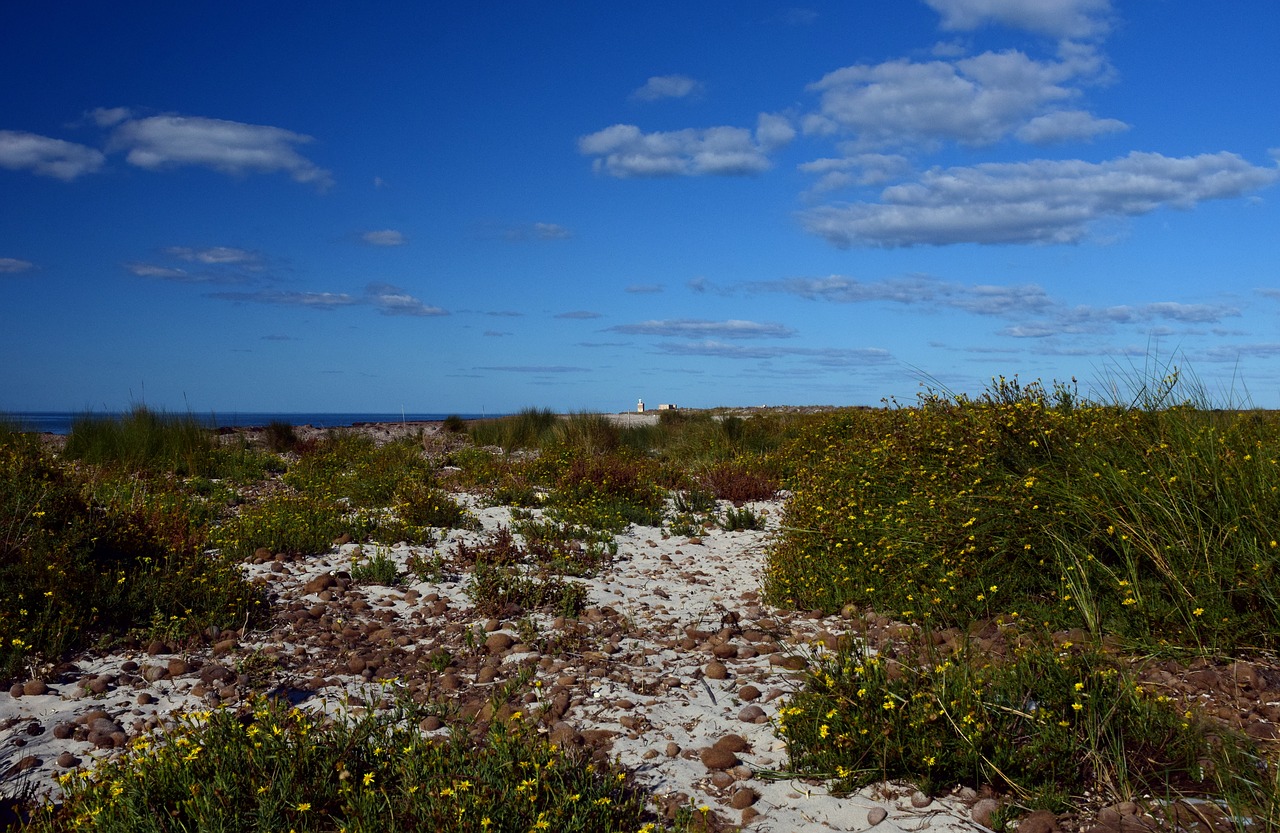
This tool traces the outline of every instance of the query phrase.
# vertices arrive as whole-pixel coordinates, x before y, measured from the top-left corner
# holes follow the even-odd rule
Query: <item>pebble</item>
[[[887,818],[888,814],[887,810],[882,807],[874,807],[869,810],[867,816],[867,821],[870,826],[874,826],[879,824]]]
[[[714,661],[705,665],[704,674],[706,678],[714,680],[722,680],[728,678],[728,673],[724,664],[718,661]]]

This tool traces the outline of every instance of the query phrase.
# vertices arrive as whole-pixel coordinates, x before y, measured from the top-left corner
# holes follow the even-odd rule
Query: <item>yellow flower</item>
[[[370,772],[366,772],[363,777],[363,782],[364,786],[368,786],[374,781],[375,777],[374,773]]]
[[[300,812],[308,812],[311,808],[311,804],[308,802],[303,802],[296,805],[296,809]]]

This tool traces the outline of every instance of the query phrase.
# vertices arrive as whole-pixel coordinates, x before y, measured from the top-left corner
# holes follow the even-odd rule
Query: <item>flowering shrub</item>
[[[65,803],[38,813],[28,829],[42,833],[75,829],[111,833],[214,829],[250,833],[400,830],[487,833],[520,830],[630,831],[648,833],[671,829],[648,818],[644,796],[623,772],[586,762],[580,755],[554,747],[521,719],[493,723],[474,743],[464,730],[439,739],[422,735],[408,710],[373,711],[356,720],[325,721],[279,701],[258,700],[242,713],[227,709],[189,715],[162,736],[140,736],[121,756],[99,765],[93,775],[64,775]]]
[[[782,524],[786,533],[772,553],[767,578],[769,596],[782,605],[835,611],[852,602],[907,621],[966,627],[972,620],[1005,613],[1058,628],[1085,627],[1098,636],[1109,633],[1214,649],[1245,645],[1275,647],[1280,639],[1280,597],[1271,592],[1280,562],[1272,520],[1280,515],[1280,422],[1272,415],[1215,412],[1181,406],[1153,412],[1102,406],[1056,406],[1032,386],[1015,398],[989,397],[979,401],[926,399],[917,407],[841,414],[816,430],[795,451],[804,461]]]

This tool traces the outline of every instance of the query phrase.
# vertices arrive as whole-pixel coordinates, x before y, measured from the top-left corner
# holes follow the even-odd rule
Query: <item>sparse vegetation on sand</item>
[[[60,458],[30,436],[0,427],[0,679],[13,680],[88,645],[162,637],[198,641],[206,631],[244,627],[270,614],[267,599],[241,577],[240,562],[316,555],[341,540],[365,544],[348,578],[391,585],[415,576],[461,576],[478,613],[538,610],[572,620],[586,604],[581,577],[596,574],[616,552],[615,535],[637,522],[692,539],[703,530],[756,528],[763,520],[747,503],[790,492],[763,581],[768,600],[783,608],[843,614],[851,632],[813,646],[802,686],[779,711],[776,729],[788,745],[790,774],[827,780],[838,790],[897,778],[936,792],[960,785],[1004,796],[997,829],[1030,809],[1083,812],[1144,795],[1157,814],[1200,813],[1206,831],[1280,828],[1280,783],[1274,746],[1171,681],[1173,670],[1264,662],[1280,644],[1280,419],[1274,413],[1212,409],[1202,399],[1180,400],[1176,370],[1128,402],[1087,402],[1070,386],[998,380],[978,399],[928,393],[912,405],[817,414],[668,412],[653,424],[627,427],[599,415],[538,412],[447,428],[448,443],[397,440],[380,445],[353,433],[306,441],[276,425],[262,447],[238,440],[222,445],[184,422],[136,410],[115,426],[97,419],[78,424]],[[325,721],[267,702],[190,717],[164,736],[144,740],[94,778],[70,778],[65,805],[33,828],[119,830],[195,828],[235,807],[247,830],[468,829],[651,830],[705,826],[706,817],[650,818],[627,775],[556,748],[511,714],[509,698],[441,740],[427,740],[414,728],[428,706],[404,701],[353,719]],[[510,529],[400,569],[377,545],[432,540],[443,530],[476,525],[466,506],[486,502],[518,507]]]

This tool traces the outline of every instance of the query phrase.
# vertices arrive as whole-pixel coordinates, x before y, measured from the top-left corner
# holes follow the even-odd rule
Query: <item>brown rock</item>
[[[68,769],[79,765],[80,759],[69,751],[63,751],[56,760],[57,765],[62,768]]]
[[[500,653],[510,648],[514,643],[514,639],[508,634],[501,632],[496,632],[487,637],[485,641],[485,647],[491,653]]]
[[[728,676],[727,670],[724,664],[718,661],[714,661],[705,665],[704,674],[708,679],[719,680],[726,679]]]
[[[329,588],[337,586],[337,578],[331,574],[324,574],[311,579],[305,584],[303,589],[305,594],[317,594]]]
[[[9,690],[10,696],[16,698],[14,699],[24,696],[24,685],[20,683],[14,683]]]
[[[754,701],[761,696],[761,692],[756,686],[748,684],[742,687],[739,691],[738,695],[740,699],[746,702]]]
[[[976,801],[971,810],[971,815],[974,821],[985,826],[990,826],[994,813],[999,809],[999,805],[996,800],[989,798],[983,798]]]
[[[669,741],[665,746],[664,753],[668,758],[673,758],[679,755],[681,751],[681,747],[673,741]]]
[[[1060,829],[1054,814],[1046,810],[1037,810],[1022,819],[1018,825],[1018,833],[1058,833]]]
[[[700,761],[710,770],[722,770],[731,768],[737,765],[739,761],[736,755],[730,750],[714,746],[705,748],[700,753]]]
[[[738,719],[743,722],[756,723],[767,720],[766,714],[760,706],[752,704],[745,707],[738,713]]]
[[[169,661],[167,665],[167,671],[170,676],[174,677],[189,673],[191,666],[186,660],[176,658]]]
[[[746,739],[740,735],[734,734],[728,734],[723,736],[715,742],[714,748],[721,749],[734,753],[745,751],[749,749],[750,745]]]
[[[886,809],[882,807],[874,807],[869,810],[867,816],[867,821],[870,826],[875,826],[882,822],[887,818],[888,814]]]
[[[919,809],[925,808],[932,803],[932,798],[920,790],[913,792],[910,798],[911,803],[914,808]]]
[[[32,680],[22,684],[23,694],[27,696],[39,696],[48,693],[48,686],[41,680]]]
[[[740,788],[734,792],[730,799],[730,806],[736,809],[741,810],[751,806],[755,803],[758,797],[754,790],[747,788]]]

